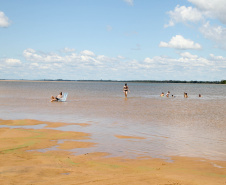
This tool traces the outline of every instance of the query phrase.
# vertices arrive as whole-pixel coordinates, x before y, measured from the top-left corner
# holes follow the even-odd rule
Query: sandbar
[[[81,132],[63,131],[51,129],[65,124],[59,123],[44,122],[33,120],[1,120],[0,125],[25,125],[48,124],[42,129],[7,128],[7,127],[0,128],[0,184],[9,185],[44,185],[49,184],[60,185],[64,184],[71,185],[77,185],[81,184],[92,185],[97,185],[101,184],[106,185],[123,185],[127,184],[134,185],[144,185],[148,184],[159,185],[219,185],[226,184],[226,161],[215,161],[199,158],[182,157],[176,156],[171,156],[172,162],[168,162],[161,159],[157,159],[149,157],[144,157],[133,159],[117,157],[108,157],[109,153],[97,152],[77,155],[65,150],[76,148],[85,148],[94,147],[98,143],[90,142],[91,138],[90,134]],[[59,150],[40,152],[39,149],[49,148],[54,146],[58,146]],[[120,138],[132,138],[130,137],[116,135]],[[64,140],[66,142],[58,143],[59,140]],[[145,139],[136,137],[133,139]]]

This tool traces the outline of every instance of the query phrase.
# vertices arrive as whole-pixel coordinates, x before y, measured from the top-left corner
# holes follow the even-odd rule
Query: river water
[[[58,129],[66,131],[78,131],[90,133],[92,141],[98,143],[95,147],[84,149],[77,149],[71,150],[77,154],[95,152],[108,152],[111,156],[132,157],[147,156],[161,158],[169,158],[169,156],[179,156],[198,157],[217,160],[226,160],[226,86],[215,84],[178,84],[148,83],[128,83],[130,91],[127,98],[124,97],[123,90],[124,83],[120,82],[56,82],[20,81],[0,81],[0,119],[34,119],[44,121],[75,123],[89,123],[91,126],[83,127],[74,125],[70,125]],[[66,102],[50,102],[50,98],[53,94],[55,96],[61,92],[68,92],[68,97]],[[136,137],[141,137],[145,139],[130,138],[124,139],[117,138],[116,135]],[[160,97],[161,92],[165,93],[170,90],[170,97]],[[188,98],[184,98],[183,93],[188,92]],[[202,93],[202,98],[197,96]]]

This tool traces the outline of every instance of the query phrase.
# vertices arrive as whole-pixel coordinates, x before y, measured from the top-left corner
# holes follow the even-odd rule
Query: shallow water
[[[98,143],[98,146],[87,149],[77,149],[73,150],[76,154],[94,152],[108,152],[114,156],[132,157],[143,156],[166,158],[173,155],[182,156],[200,157],[219,160],[226,160],[226,94],[226,85],[202,84],[169,84],[147,83],[129,83],[130,92],[127,99],[123,95],[123,83],[117,82],[45,82],[15,81],[0,81],[0,118],[5,119],[35,119],[45,121],[57,121],[69,123],[90,123],[89,127],[74,126],[69,125],[58,129],[67,131],[70,130],[86,132],[92,134],[92,141]],[[67,102],[50,102],[51,95],[55,96],[61,91],[69,93]],[[118,139],[115,135],[136,136],[143,137],[146,139]],[[160,97],[161,92],[167,92],[169,90],[175,97]],[[184,92],[188,93],[188,98],[183,97]],[[203,94],[200,99],[197,94]]]

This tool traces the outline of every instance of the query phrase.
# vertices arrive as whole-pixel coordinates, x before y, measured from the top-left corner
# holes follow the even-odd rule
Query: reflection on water
[[[225,114],[226,106],[226,85],[192,84],[159,84],[137,83],[129,83],[130,92],[127,99],[124,97],[123,90],[124,83],[70,82],[12,82],[2,81],[0,84],[0,118],[5,119],[36,119],[44,121],[56,121],[72,123],[80,123],[89,122],[91,126],[87,127],[73,126],[69,125],[58,129],[67,131],[68,130],[87,132],[92,134],[92,142],[100,143],[95,147],[87,149],[72,150],[77,153],[86,153],[98,151],[108,152],[115,156],[135,157],[140,156],[165,157],[174,155],[202,157],[213,159],[226,160],[226,118]],[[50,98],[52,95],[56,96],[60,91],[69,92],[67,102],[50,103]],[[146,138],[144,139],[119,139],[114,135],[137,136]],[[168,91],[175,96],[168,98],[159,96],[162,92],[166,93]],[[183,97],[184,92],[188,92],[188,98]],[[202,93],[201,99],[197,96]]]

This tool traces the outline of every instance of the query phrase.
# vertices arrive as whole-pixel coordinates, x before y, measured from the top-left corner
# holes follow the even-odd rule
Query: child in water
[[[188,98],[188,94],[184,92],[184,98]]]
[[[168,91],[166,95],[166,97],[169,97],[170,91]]]

